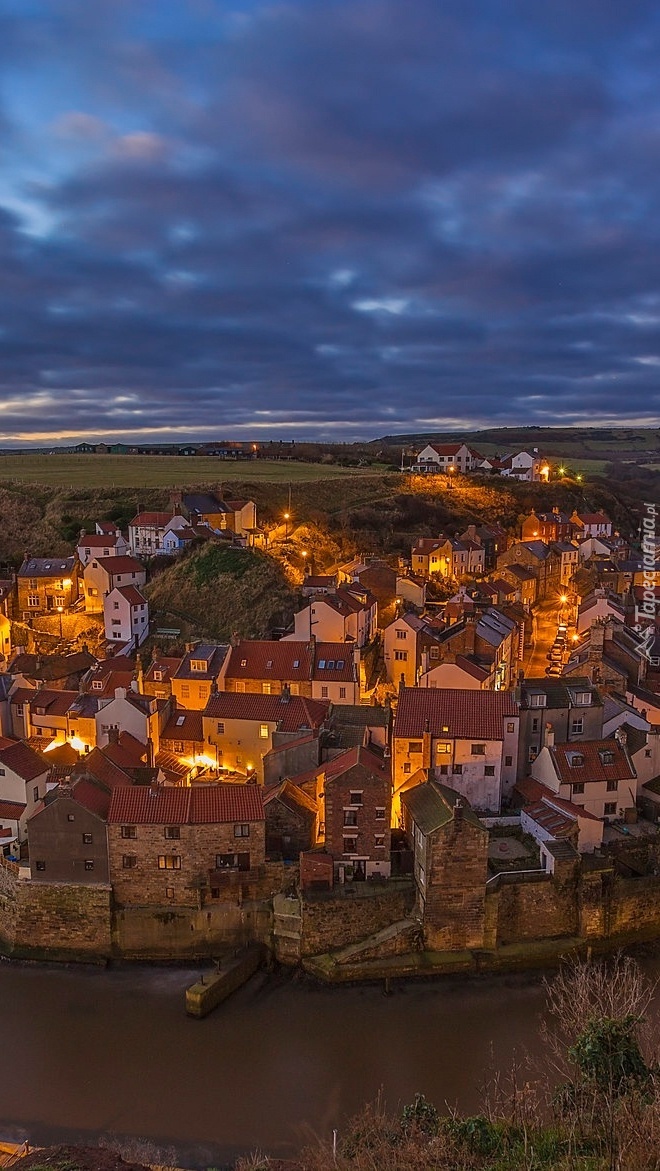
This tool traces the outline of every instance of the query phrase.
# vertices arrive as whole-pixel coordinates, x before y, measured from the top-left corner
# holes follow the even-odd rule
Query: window
[[[103,690],[103,680],[94,680],[92,683],[92,690]]]
[[[39,607],[40,601],[38,594],[28,594],[28,606],[34,608]]]
[[[451,755],[451,742],[438,741],[436,749],[438,755]]]
[[[37,871],[42,872],[46,870],[46,865],[45,861],[39,860],[35,862],[35,866]]]
[[[158,868],[166,870],[181,870],[181,856],[177,855],[161,855],[158,859]]]
[[[36,590],[38,587],[38,583],[37,579],[29,579],[28,586],[30,590]]]
[[[351,806],[358,806],[358,807],[363,805],[363,791],[350,791],[349,798],[349,802]]]
[[[342,686],[340,686],[339,691],[339,695],[340,699],[345,699],[346,697],[346,687]]]
[[[38,786],[34,786],[33,791],[33,799],[35,802],[39,800],[39,791]]]
[[[440,774],[443,776],[448,776],[449,766],[445,764],[441,765],[440,766]]]
[[[614,752],[609,750],[602,750],[599,754],[601,761],[603,765],[610,765],[614,764]]]
[[[408,653],[405,651],[395,650],[394,657],[395,661],[400,661],[407,662],[408,658]]]
[[[569,765],[572,767],[581,767],[584,763],[584,755],[577,753],[573,753],[569,758]]]
[[[197,672],[205,672],[207,668],[207,663],[203,660],[191,660],[190,666],[192,671]]]
[[[407,631],[405,630],[397,629],[396,635],[397,639],[405,640],[407,637]]]
[[[505,767],[511,767],[513,762],[513,760],[512,756],[508,755],[506,756],[505,757]]]
[[[507,723],[507,733],[514,733],[515,731],[515,723],[512,721],[508,722]]]
[[[353,854],[357,852],[357,840],[354,836],[350,838],[344,838],[343,843],[343,852],[346,854]]]
[[[119,609],[119,603],[120,602],[116,601],[113,603],[113,607],[116,611],[116,609]]]
[[[375,820],[384,820],[386,812],[385,807],[376,807],[375,814]]]
[[[495,766],[491,765],[486,765],[484,771],[485,776],[490,777],[495,777]]]
[[[408,774],[411,773],[411,763],[409,762],[404,762],[402,770],[404,774]]]
[[[94,861],[90,859],[86,859],[84,863],[84,867],[85,871],[94,871]]]
[[[90,833],[82,833],[82,840],[83,844],[93,844],[93,835]]]
[[[609,816],[616,815],[617,810],[617,806],[616,802],[606,802],[604,805],[604,815]]]
[[[414,754],[421,753],[423,748],[423,743],[420,741],[415,741],[413,742],[409,742],[408,747],[408,754]]]
[[[176,754],[182,754],[184,751],[184,742],[179,740],[173,742],[173,752]]]
[[[67,819],[70,823],[75,821],[75,816],[72,812],[67,815]]]
[[[455,775],[461,775],[463,771],[463,767],[461,763],[454,763],[452,767],[452,773]]]
[[[575,695],[575,703],[578,705],[586,706],[591,704],[591,692],[587,691],[583,692],[580,692]]]
[[[375,848],[384,848],[385,844],[385,840],[384,835],[375,835]]]
[[[137,855],[122,855],[122,869],[132,869],[137,867]]]
[[[529,701],[530,707],[546,707],[546,695],[542,693],[534,693],[529,696]]]
[[[486,749],[485,744],[471,744],[471,755],[485,755]]]
[[[189,685],[181,685],[181,699],[185,699],[189,698],[190,692]]]
[[[234,838],[244,838],[249,837],[249,823],[236,823],[234,826]]]
[[[163,675],[163,674],[162,670],[154,670],[153,675],[154,681],[162,681]]]
[[[121,827],[120,834],[122,839],[129,839],[133,840],[137,838],[137,825],[122,825]]]
[[[324,698],[328,698],[328,687],[326,686],[322,686],[321,689],[321,697]]]
[[[571,724],[571,732],[573,735],[582,734],[584,730],[584,725],[582,717],[577,717],[572,719]]]
[[[225,732],[225,726],[224,722],[217,722],[216,726],[216,730],[217,734],[223,735]]]
[[[577,782],[572,785],[572,791],[573,795],[578,794],[584,794],[585,786],[583,782]]]
[[[345,827],[357,827],[358,823],[357,816],[357,812],[354,810],[344,810],[343,823]]]
[[[614,779],[610,780],[607,780],[606,785],[606,790],[609,792],[616,792],[618,789],[618,780]]]
[[[262,683],[262,693],[265,695],[270,695],[272,686],[270,681],[266,681]]]
[[[180,839],[180,826],[164,826],[164,837],[169,840],[176,840]]]

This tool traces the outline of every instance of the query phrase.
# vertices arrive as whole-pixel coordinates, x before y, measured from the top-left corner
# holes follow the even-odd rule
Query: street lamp
[[[288,539],[288,524],[290,517],[290,513],[288,512],[283,513],[285,524],[285,540]]]

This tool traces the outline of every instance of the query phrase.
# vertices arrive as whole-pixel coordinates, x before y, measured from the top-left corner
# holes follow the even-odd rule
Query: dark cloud
[[[295,0],[284,6],[249,0],[230,9],[218,0],[81,3],[77,0],[0,1],[0,56],[6,77],[0,139],[0,435],[116,432],[169,428],[201,432],[366,435],[435,424],[658,419],[660,304],[656,259],[660,232],[658,6],[600,0],[532,6],[519,0]]]

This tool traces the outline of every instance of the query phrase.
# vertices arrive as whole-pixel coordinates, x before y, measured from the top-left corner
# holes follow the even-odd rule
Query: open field
[[[378,474],[378,468],[349,468],[333,465],[261,460],[228,461],[215,458],[171,456],[61,455],[14,454],[0,456],[0,481],[41,484],[57,487],[88,487],[162,488],[191,486],[233,480],[296,483]]]

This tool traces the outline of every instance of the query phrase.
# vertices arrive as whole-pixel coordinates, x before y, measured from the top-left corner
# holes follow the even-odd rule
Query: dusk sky
[[[660,414],[660,6],[650,0],[69,0],[0,0],[0,443],[116,437],[353,439],[406,431],[512,424],[659,423]]]

